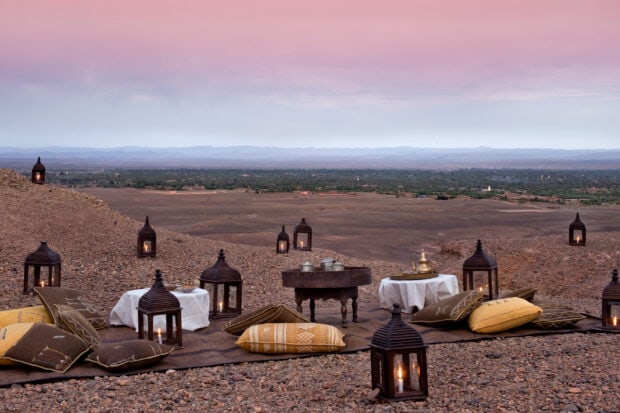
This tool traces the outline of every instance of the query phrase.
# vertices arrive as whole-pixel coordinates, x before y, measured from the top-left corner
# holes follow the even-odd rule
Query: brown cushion
[[[483,302],[484,293],[474,290],[469,290],[464,292],[456,294],[425,307],[412,315],[410,322],[435,326],[448,326],[464,319],[476,308]]]
[[[572,326],[576,323],[587,317],[569,308],[563,306],[550,303],[542,303],[538,305],[542,309],[542,313],[536,319],[531,322],[535,327],[545,329],[564,328]]]
[[[35,287],[34,290],[38,295],[50,314],[51,314],[55,324],[59,325],[56,304],[61,304],[68,305],[79,311],[93,326],[96,330],[107,328],[108,324],[107,317],[98,309],[92,304],[85,294],[78,290],[58,287]]]
[[[239,316],[228,322],[224,327],[224,331],[234,335],[238,335],[242,334],[244,330],[253,325],[268,323],[286,323],[309,322],[311,321],[299,313],[282,304],[271,304],[254,311]]]
[[[102,345],[102,341],[98,333],[87,319],[77,310],[67,305],[54,305],[57,309],[57,314],[59,321],[59,327],[72,333],[84,340],[94,351]]]
[[[28,331],[5,353],[4,357],[18,364],[30,366],[50,371],[61,373],[65,372],[84,354],[89,351],[90,347],[80,338],[51,324],[39,323],[34,323]]]
[[[46,306],[40,305],[38,306],[34,306],[8,310],[0,311],[0,327],[6,326],[11,324],[20,323],[38,322],[53,323],[53,321],[45,307]]]
[[[471,330],[478,333],[494,333],[504,331],[521,326],[537,318],[542,311],[539,307],[519,297],[511,297],[507,298],[494,300],[483,303],[470,314],[468,321]]]
[[[138,369],[152,365],[159,362],[169,355],[174,349],[173,347],[148,340],[133,339],[114,343],[105,343],[97,350],[88,355],[86,361],[96,364],[110,371],[124,371]]]
[[[251,352],[273,354],[290,353],[332,352],[346,346],[342,339],[344,334],[334,326],[317,323],[263,323],[265,324],[253,325],[246,329],[236,342],[241,348]]]
[[[506,292],[500,294],[499,298],[519,297],[531,302],[532,302],[537,291],[536,289],[528,287],[524,287]]]

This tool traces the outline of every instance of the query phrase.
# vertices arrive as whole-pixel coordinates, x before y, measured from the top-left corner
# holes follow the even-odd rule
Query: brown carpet
[[[235,345],[236,337],[221,330],[228,320],[214,320],[209,327],[195,332],[184,332],[183,339],[184,348],[176,350],[160,363],[149,368],[114,374],[87,362],[80,361],[63,374],[20,368],[1,368],[0,387],[18,384],[60,380],[75,378],[88,378],[98,376],[135,374],[147,372],[212,366],[245,362],[256,362],[313,356],[317,354],[301,354],[265,355],[246,352]],[[602,332],[600,328],[600,319],[588,317],[572,328],[549,330],[534,329],[525,327],[497,334],[476,334],[465,328],[449,329],[438,329],[412,324],[421,334],[426,344],[431,344],[473,341],[505,337],[582,332]],[[387,323],[391,317],[390,312],[379,308],[364,308],[360,305],[357,323],[348,322],[347,327],[343,330],[346,335],[344,339],[346,346],[339,353],[355,352],[368,349],[371,337],[377,329]],[[133,329],[125,327],[112,327],[100,332],[104,342],[114,342],[138,337]],[[339,306],[317,307],[316,321],[341,327]],[[407,320],[409,315],[404,314],[403,318]]]

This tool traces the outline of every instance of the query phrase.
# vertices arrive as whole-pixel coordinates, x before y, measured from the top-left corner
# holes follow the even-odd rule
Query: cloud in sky
[[[217,145],[372,147],[376,146],[619,148],[620,54],[616,50],[620,40],[619,1],[491,0],[435,1],[397,0],[388,3],[378,0],[295,1],[281,0],[235,0],[221,1],[125,0],[76,2],[68,0],[0,0],[0,145],[30,147],[53,145],[106,147],[133,145],[168,146]]]

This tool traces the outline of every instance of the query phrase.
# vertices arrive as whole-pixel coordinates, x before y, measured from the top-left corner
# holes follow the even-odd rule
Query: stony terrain
[[[617,355],[620,336],[612,334],[570,334],[495,340],[472,343],[432,345],[428,350],[430,395],[425,402],[389,403],[367,398],[370,390],[369,353],[363,352],[274,362],[230,365],[162,373],[21,385],[0,389],[0,411],[136,412],[157,410],[188,411],[270,412],[274,411],[321,412],[359,411],[380,412],[420,411],[435,412],[492,412],[557,411],[620,412]],[[316,263],[328,255],[351,265],[369,265],[373,271],[373,284],[360,289],[360,304],[378,301],[377,292],[381,277],[404,269],[401,264],[349,257],[327,250],[276,255],[272,248],[228,243],[157,229],[158,253],[157,259],[138,259],[135,255],[136,233],[143,224],[115,211],[95,197],[57,187],[33,185],[12,170],[0,169],[0,310],[39,303],[36,297],[21,294],[24,258],[44,240],[63,257],[63,286],[91,290],[93,301],[109,312],[124,290],[151,285],[155,268],[161,269],[167,281],[190,282],[215,262],[220,247],[226,252],[227,262],[244,276],[244,309],[252,310],[267,302],[293,303],[293,291],[281,287],[280,272],[308,260]],[[589,233],[587,248],[568,247],[563,234],[521,239],[517,231],[485,240],[485,247],[499,262],[502,289],[530,286],[538,287],[538,294],[571,304],[575,309],[600,315],[600,290],[609,282],[611,269],[620,263],[619,232]],[[443,242],[433,258],[435,267],[442,272],[459,274],[463,260],[472,254],[472,239]]]

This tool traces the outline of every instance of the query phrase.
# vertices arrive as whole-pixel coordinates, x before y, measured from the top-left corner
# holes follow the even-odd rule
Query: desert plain
[[[497,258],[502,291],[529,285],[537,289],[537,295],[568,304],[578,311],[600,316],[600,294],[620,260],[620,210],[618,206],[586,207],[540,203],[518,203],[457,199],[444,201],[368,194],[259,194],[242,191],[213,192],[193,191],[173,193],[134,190],[84,189],[79,191],[44,185],[34,185],[13,171],[0,168],[0,194],[2,229],[0,236],[0,309],[39,304],[36,296],[21,294],[23,259],[44,240],[63,257],[63,286],[88,290],[95,302],[108,312],[125,290],[150,285],[154,268],[180,280],[191,279],[213,264],[220,248],[225,250],[228,263],[244,275],[244,311],[254,310],[267,302],[293,303],[293,292],[281,286],[280,271],[331,255],[350,265],[365,265],[372,268],[372,284],[360,288],[359,306],[378,307],[378,286],[382,277],[407,269],[423,248],[439,272],[459,274],[463,260],[472,255],[477,238],[482,240],[486,251]],[[541,412],[619,412],[619,334],[576,333],[430,345],[429,350],[429,398],[421,402],[386,402],[371,398],[369,351],[259,363],[245,363],[166,372],[25,384],[0,389],[0,404],[4,411],[137,412],[155,411],[292,412]],[[313,251],[275,254],[275,236],[284,224],[290,234],[303,216],[313,228]],[[136,234],[148,214],[158,235],[158,257],[152,261],[135,257]],[[568,226],[578,211],[588,230],[586,247],[568,246]],[[334,309],[332,300],[317,306],[317,315]]]

